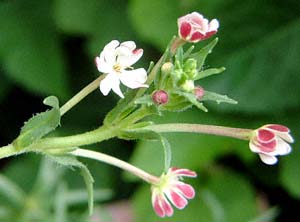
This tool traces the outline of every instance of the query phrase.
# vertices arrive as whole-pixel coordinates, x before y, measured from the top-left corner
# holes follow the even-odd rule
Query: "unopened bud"
[[[166,73],[166,74],[170,73],[173,69],[174,65],[170,62],[167,62],[163,64],[161,68],[162,73]]]
[[[197,85],[194,89],[194,94],[199,101],[203,96],[204,94],[204,89],[202,87],[198,86]]]
[[[159,105],[168,103],[168,93],[166,91],[162,90],[159,90],[155,91],[152,95],[152,99],[154,103]]]
[[[184,63],[183,70],[188,79],[194,79],[194,78],[197,74],[198,73],[197,66],[197,60],[191,58],[189,59]]]
[[[181,86],[182,89],[187,92],[191,92],[193,91],[195,87],[194,85],[194,81],[192,80],[186,80]]]

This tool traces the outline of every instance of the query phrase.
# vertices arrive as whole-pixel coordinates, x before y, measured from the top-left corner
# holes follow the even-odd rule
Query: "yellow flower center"
[[[122,68],[120,64],[118,63],[114,65],[113,68],[117,73],[120,73],[121,72],[121,68]]]

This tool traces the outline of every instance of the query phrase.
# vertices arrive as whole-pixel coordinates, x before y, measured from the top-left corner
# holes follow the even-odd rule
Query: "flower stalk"
[[[74,151],[70,152],[70,154],[78,157],[82,157],[92,159],[109,164],[120,168],[133,174],[147,182],[151,184],[155,184],[159,183],[159,178],[148,173],[126,162],[111,156],[98,152],[90,150],[82,149],[79,148]]]
[[[84,98],[99,87],[100,82],[104,79],[105,75],[102,75],[96,79],[88,85],[85,87],[68,101],[60,108],[60,112],[61,116],[62,116],[72,108],[76,105]]]
[[[198,133],[215,135],[222,136],[231,137],[243,140],[249,140],[252,130],[250,129],[235,128],[220,126],[211,125],[197,124],[177,123],[171,124],[157,124],[145,127],[145,129],[152,130],[156,132],[163,133],[179,132],[183,132]]]

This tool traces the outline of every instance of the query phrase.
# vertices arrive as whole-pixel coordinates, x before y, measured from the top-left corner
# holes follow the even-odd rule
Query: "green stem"
[[[228,127],[211,125],[195,124],[177,123],[173,123],[175,124],[158,124],[145,127],[145,129],[153,130],[153,131],[165,133],[166,132],[170,133],[171,132],[182,132],[199,133],[217,135],[222,136],[231,137],[243,140],[249,140],[250,133],[254,130],[248,129],[234,128]]]
[[[132,113],[120,122],[120,126],[122,127],[123,125],[125,128],[129,126],[129,127],[131,126],[140,120],[144,118],[148,115],[151,114],[150,110],[145,106],[143,106],[141,107]]]
[[[8,157],[15,155],[16,155],[26,152],[23,150],[18,150],[11,144],[4,146],[0,148],[0,159]]]
[[[73,97],[63,105],[60,109],[61,116],[62,116],[73,107],[78,103],[85,97],[98,88],[101,81],[105,76],[106,75],[102,75],[95,80],[85,87]]]
[[[127,171],[141,178],[147,182],[152,184],[156,184],[159,182],[159,178],[156,177],[132,165],[126,162],[111,156],[98,152],[78,148],[74,151],[73,151],[69,153],[75,156],[82,157],[83,157],[96,160],[115,166]]]
[[[102,127],[98,128],[98,129],[81,134],[63,137],[55,137],[42,139],[28,147],[27,150],[33,150],[52,149],[56,149],[73,147],[77,147],[79,146],[92,144],[106,140],[115,137],[119,131],[119,129],[117,128],[110,127],[110,128],[102,126]]]

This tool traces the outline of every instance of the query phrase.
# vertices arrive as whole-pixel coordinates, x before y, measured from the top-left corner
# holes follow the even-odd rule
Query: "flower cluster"
[[[198,52],[192,53],[193,47],[184,52],[182,44],[189,42],[195,43],[208,38],[217,33],[220,24],[216,18],[210,21],[197,12],[194,12],[181,17],[177,20],[178,28],[178,37],[170,49],[166,51],[164,59],[162,63],[158,62],[152,70],[156,70],[147,83],[147,72],[144,68],[134,69],[131,67],[143,56],[143,49],[136,49],[136,44],[132,41],[128,41],[121,43],[115,39],[106,45],[100,55],[95,59],[98,70],[106,75],[100,83],[100,90],[105,97],[111,90],[124,99],[124,96],[120,88],[120,83],[132,89],[146,87],[154,81],[154,88],[151,87],[152,92],[141,96],[141,98],[135,98],[135,104],[146,104],[146,107],[155,106],[156,110],[180,111],[185,109],[194,105],[200,109],[208,111],[202,102],[208,100],[216,101],[218,104],[222,102],[236,104],[236,102],[225,95],[221,95],[207,90],[196,84],[196,81],[209,76],[220,73],[226,69],[224,67],[216,68],[204,69],[204,63],[207,56],[216,44],[218,40],[217,38],[212,41],[206,46]],[[192,186],[181,181],[183,177],[197,177],[196,173],[188,169],[170,168],[167,172],[162,174],[160,178],[149,176],[139,176],[146,181],[152,184],[151,188],[152,196],[152,205],[157,215],[161,217],[172,216],[174,212],[172,205],[179,209],[183,209],[188,203],[188,199],[195,198],[195,191]],[[267,124],[255,130],[245,129],[240,132],[231,128],[226,129],[229,133],[223,132],[226,127],[216,127],[216,134],[220,134],[221,131],[224,135],[231,136],[239,133],[236,137],[240,139],[250,140],[250,149],[259,155],[262,161],[267,164],[274,164],[278,161],[276,156],[288,154],[291,150],[289,143],[294,142],[287,127],[276,124]],[[135,175],[149,175],[143,172]],[[130,167],[134,172],[136,171],[136,167]],[[212,127],[208,132],[213,133]],[[155,178],[153,181],[146,178]],[[127,163],[122,165],[128,167]]]
[[[188,203],[187,199],[191,199],[194,198],[195,194],[194,188],[190,185],[180,181],[182,177],[196,177],[197,175],[196,173],[190,170],[186,169],[174,168],[170,168],[166,174],[162,174],[160,178],[160,182],[158,184],[152,185],[152,204],[155,211],[158,216],[162,217],[169,216],[173,216],[173,209],[170,203],[171,202],[175,207],[179,209],[183,209]]]
[[[260,157],[263,162],[270,165],[275,164],[277,161],[276,155],[285,155],[291,153],[291,147],[288,143],[293,143],[293,139],[288,128],[282,125],[274,124],[269,124],[261,127],[253,131],[249,145],[252,152],[258,153]]]

